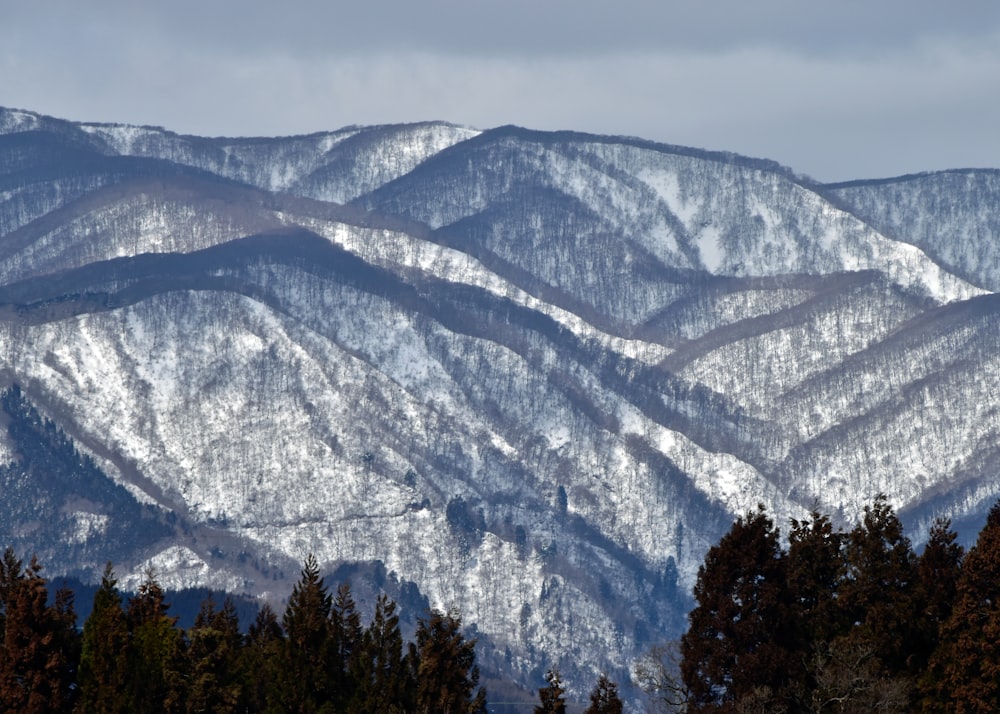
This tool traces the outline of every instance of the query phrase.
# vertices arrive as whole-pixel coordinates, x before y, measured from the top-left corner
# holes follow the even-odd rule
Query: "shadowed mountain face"
[[[605,670],[622,682],[636,653],[683,630],[688,592],[705,551],[739,514],[763,501],[782,523],[814,504],[849,523],[877,492],[886,492],[921,540],[932,517],[946,514],[974,529],[1000,493],[1000,305],[997,298],[1000,173],[964,171],[831,186],[817,186],[770,162],[615,138],[503,128],[481,132],[443,124],[356,128],[287,139],[205,139],[150,128],[79,124],[0,109],[0,355],[4,392],[0,537],[22,551],[37,551],[49,572],[91,577],[113,558],[127,586],[151,563],[167,586],[205,586],[281,598],[310,551],[326,566],[373,563],[398,581],[414,583],[433,607],[457,606],[478,631],[486,665],[530,686],[553,663],[583,691]]]

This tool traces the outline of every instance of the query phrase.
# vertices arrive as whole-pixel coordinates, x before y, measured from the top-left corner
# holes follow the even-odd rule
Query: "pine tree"
[[[355,712],[395,714],[411,710],[413,705],[407,696],[416,684],[405,677],[408,669],[403,660],[403,643],[395,603],[383,593],[377,600],[372,622],[363,635],[361,645],[357,654],[353,659],[353,677],[356,684],[355,695],[348,710]]]
[[[332,599],[319,573],[319,566],[314,556],[310,554],[305,561],[301,575],[289,598],[283,618],[283,626],[286,636],[282,643],[281,654],[276,673],[276,700],[288,711],[303,714],[319,711],[332,701],[331,680],[332,643],[331,620]]]
[[[923,699],[932,699],[941,672],[931,664],[931,657],[939,645],[942,629],[950,617],[957,595],[958,581],[961,574],[964,549],[957,541],[957,534],[952,530],[948,519],[937,519],[932,526],[927,543],[917,562],[918,586],[919,637],[918,649],[911,654],[912,668],[919,672],[919,689]]]
[[[415,710],[420,714],[475,714],[486,711],[486,691],[478,686],[479,670],[475,663],[475,640],[466,640],[461,630],[461,619],[457,612],[442,613],[433,609],[427,616],[419,621],[416,636],[416,646],[413,657],[417,669],[416,704]]]
[[[590,695],[590,705],[583,714],[623,714],[623,703],[618,695],[617,685],[604,674],[601,674],[598,681]]]
[[[331,649],[330,672],[333,697],[338,709],[344,708],[353,697],[356,684],[354,676],[355,665],[352,660],[358,655],[363,633],[361,622],[351,591],[349,583],[339,584],[331,609],[330,617]]]
[[[42,567],[34,557],[25,569],[10,548],[6,550],[0,569],[0,608],[3,612],[3,637],[0,649],[0,702],[6,710],[29,714],[66,711],[71,708],[72,680],[77,663],[78,652],[72,599],[68,592],[61,592],[52,606],[48,606],[48,588],[45,580],[40,574]]]
[[[95,594],[92,610],[84,625],[82,639],[82,652],[79,673],[79,684],[80,692],[77,711],[89,714],[127,714],[131,709],[126,692],[129,662],[128,658],[129,636],[120,594],[117,588],[112,566],[109,562],[105,567],[100,587]]]
[[[210,596],[203,602],[194,624],[188,633],[186,703],[186,711],[191,712],[214,712],[218,714],[236,712],[242,695],[242,683],[239,670],[239,660],[242,643],[238,619],[232,600],[227,597],[221,609],[217,609]]]
[[[735,711],[738,702],[765,686],[774,692],[785,691],[794,658],[794,633],[790,616],[790,597],[786,583],[786,557],[780,546],[778,531],[762,507],[738,519],[717,545],[710,549],[699,572],[694,591],[697,604],[689,615],[690,627],[681,640],[681,675],[690,695],[689,707],[692,712]]]
[[[183,666],[184,644],[182,633],[176,626],[177,618],[168,615],[169,605],[166,601],[164,592],[155,578],[155,573],[150,569],[146,573],[136,595],[130,599],[126,611],[126,620],[130,635],[128,692],[132,711],[178,712],[183,710],[183,688],[178,681],[178,669]]]
[[[838,595],[846,572],[844,548],[846,537],[844,533],[835,530],[829,517],[821,514],[814,508],[805,521],[792,520],[787,558],[788,564],[787,578],[796,620],[802,627],[800,644],[807,646],[811,642],[827,642],[843,632],[847,623],[837,606]]]
[[[534,708],[534,714],[566,714],[565,690],[558,669],[552,667],[547,670],[545,674],[546,686],[539,688],[538,694],[541,703]]]
[[[864,650],[872,650],[877,671],[890,678],[912,674],[907,657],[917,649],[919,643],[916,558],[902,525],[884,495],[879,494],[871,507],[866,507],[862,521],[849,534],[846,547],[847,576],[840,590],[839,601],[849,622],[855,624],[846,636]]]
[[[280,710],[279,705],[281,701],[276,683],[280,681],[280,670],[284,635],[276,615],[270,605],[266,603],[260,609],[254,621],[248,629],[243,648],[240,653],[240,672],[242,681],[240,711],[252,714],[261,714],[268,711],[268,701],[273,704],[272,710]]]
[[[791,648],[797,655],[791,658],[787,690],[777,693],[786,701],[809,702],[817,685],[815,666],[819,660],[814,655],[827,649],[832,641],[846,632],[849,624],[839,603],[839,591],[846,573],[844,547],[846,535],[834,528],[830,518],[813,508],[807,520],[792,520],[787,557],[787,580],[791,603],[790,617],[794,630],[794,643]]]
[[[985,525],[963,562],[956,588],[956,598],[950,615],[941,629],[941,642],[931,659],[931,667],[938,675],[934,684],[934,691],[924,701],[926,711],[943,711],[965,714],[1000,711],[1000,598],[998,594],[1000,579],[1000,501],[991,508]]]

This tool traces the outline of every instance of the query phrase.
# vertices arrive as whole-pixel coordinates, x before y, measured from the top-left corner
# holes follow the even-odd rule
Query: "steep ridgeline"
[[[288,139],[213,139],[179,136],[160,129],[74,123],[0,109],[0,357],[5,383],[95,471],[93,493],[55,500],[47,521],[21,503],[59,481],[3,489],[1,513],[71,529],[73,547],[49,550],[48,570],[97,569],[113,556],[126,582],[153,563],[163,584],[212,586],[281,598],[310,551],[329,570],[341,563],[380,563],[398,581],[415,583],[433,607],[455,607],[475,626],[492,667],[532,687],[552,665],[582,694],[602,670],[627,683],[629,664],[644,648],[681,632],[697,565],[737,515],[763,501],[781,523],[813,504],[849,522],[881,490],[910,520],[917,541],[937,513],[976,524],[1000,492],[995,470],[1000,439],[1000,331],[996,239],[1000,215],[996,172],[969,172],[827,187],[810,184],[774,163],[625,139],[502,128],[480,132],[444,124],[357,128]],[[20,439],[13,430],[0,446],[7,473],[31,480]],[[123,541],[118,529],[149,522],[145,536]],[[106,499],[131,503],[119,517]]]

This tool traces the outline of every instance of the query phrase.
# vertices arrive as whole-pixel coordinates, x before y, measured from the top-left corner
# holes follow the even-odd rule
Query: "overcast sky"
[[[1000,1],[922,0],[617,0],[603,3],[590,0],[361,0],[348,4],[329,0],[235,1],[0,0],[0,104],[77,120],[155,124],[178,132],[208,135],[280,135],[335,129],[347,125],[442,119],[483,129],[509,123],[540,129],[565,129],[630,136],[771,158],[822,181],[891,176],[916,171],[963,167],[1000,167]]]

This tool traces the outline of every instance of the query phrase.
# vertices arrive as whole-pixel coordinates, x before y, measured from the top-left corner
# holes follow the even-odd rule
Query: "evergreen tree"
[[[604,674],[601,674],[598,681],[590,695],[590,705],[583,714],[623,714],[623,703],[618,695],[617,685]]]
[[[951,529],[949,519],[938,519],[932,526],[926,546],[917,563],[918,585],[919,637],[917,650],[911,654],[914,669],[920,672],[919,687],[922,698],[932,698],[940,672],[930,661],[934,651],[938,648],[943,627],[950,617],[957,595],[958,582],[961,572],[964,549],[957,541],[957,534]]]
[[[844,631],[846,622],[837,606],[838,595],[846,572],[846,565],[844,553],[845,533],[835,530],[829,517],[821,514],[814,508],[807,519],[802,521],[792,519],[789,537],[787,579],[793,606],[793,614],[802,628],[799,634],[801,644],[806,645],[810,642],[829,641]]]
[[[681,675],[691,698],[689,705],[692,712],[733,712],[741,700],[754,694],[760,686],[775,691],[786,691],[795,653],[789,593],[787,588],[786,557],[780,546],[778,531],[762,507],[736,520],[731,529],[708,553],[698,575],[694,591],[697,605],[689,615],[690,628],[681,641],[682,658]]]
[[[349,710],[356,712],[395,714],[412,710],[413,705],[408,696],[416,683],[407,679],[408,668],[403,660],[403,643],[395,603],[383,593],[377,600],[372,622],[364,633],[358,655],[353,658],[354,668],[355,693]]]
[[[559,671],[554,667],[548,669],[545,674],[546,686],[539,689],[538,694],[541,703],[534,708],[534,714],[566,714],[565,692]]]
[[[415,661],[417,677],[415,710],[420,714],[475,714],[486,711],[486,691],[478,686],[479,670],[475,663],[475,640],[466,640],[461,630],[461,619],[457,612],[442,613],[433,609],[427,617],[419,621],[416,636],[416,647],[411,660]]]
[[[203,602],[194,624],[188,634],[186,685],[186,712],[211,712],[221,714],[236,712],[241,699],[242,689],[239,667],[239,660],[242,641],[237,614],[231,599],[227,597],[221,609],[217,609],[210,597]]]
[[[931,668],[936,675],[932,690],[924,702],[926,711],[943,711],[964,714],[1000,711],[1000,585],[1000,502],[990,509],[986,524],[964,560],[956,587],[956,597],[951,613],[941,630],[941,642],[932,657]]]
[[[182,634],[176,625],[177,618],[168,615],[169,605],[153,571],[149,569],[135,596],[130,599],[126,611],[126,619],[130,635],[128,692],[132,711],[141,712],[145,711],[178,712],[183,710],[183,688],[179,680],[179,668],[183,665],[184,643]]]
[[[276,673],[276,690],[277,702],[288,711],[303,714],[319,711],[332,702],[331,679],[332,642],[331,621],[332,599],[319,573],[319,566],[314,556],[310,554],[305,561],[301,575],[289,598],[283,618],[283,626],[286,636],[282,641],[281,656]]]
[[[790,615],[794,632],[792,650],[798,654],[791,658],[787,690],[778,693],[785,701],[809,702],[817,685],[815,667],[818,659],[811,655],[825,650],[833,640],[846,632],[849,624],[839,603],[839,591],[846,573],[844,547],[846,535],[834,528],[830,518],[813,508],[807,520],[792,520],[787,557],[787,581],[791,604]]]
[[[71,708],[72,683],[77,663],[78,651],[72,597],[67,591],[61,591],[54,605],[48,605],[48,588],[45,580],[40,574],[42,568],[34,556],[25,570],[10,548],[6,550],[0,569],[0,609],[3,613],[3,637],[0,649],[0,700],[5,710],[27,713],[64,712]]]
[[[279,680],[280,659],[282,654],[284,635],[276,615],[270,605],[265,603],[258,612],[255,620],[248,629],[244,644],[240,654],[240,669],[242,681],[240,711],[252,714],[261,714],[268,711],[268,701],[274,704],[273,710],[279,710],[280,697],[276,684]]]
[[[105,567],[100,587],[95,594],[92,610],[84,625],[82,639],[82,652],[79,673],[79,698],[77,710],[87,714],[126,714],[131,710],[127,690],[129,659],[129,636],[120,594],[117,588],[112,566],[109,562]]]
[[[890,678],[913,674],[907,657],[918,648],[919,642],[916,557],[899,521],[884,494],[879,494],[871,507],[865,507],[863,520],[849,534],[846,547],[847,576],[840,590],[839,600],[849,623],[855,623],[846,637],[858,644],[860,650],[873,652],[875,670]]]
[[[331,645],[330,674],[333,697],[338,709],[344,708],[353,697],[356,684],[354,676],[355,665],[352,660],[358,656],[363,633],[360,616],[357,612],[349,584],[345,582],[339,585],[331,608],[330,619]]]

